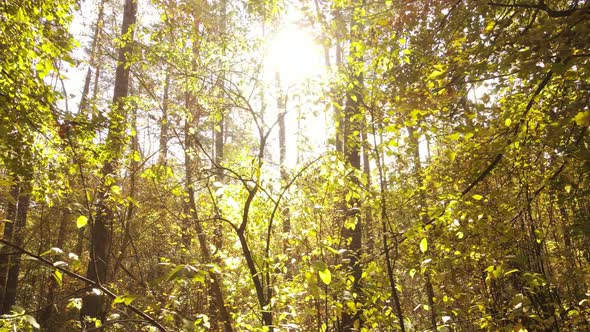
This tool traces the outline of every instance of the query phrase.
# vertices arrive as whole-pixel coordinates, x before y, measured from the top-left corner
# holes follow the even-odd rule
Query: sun
[[[317,42],[309,28],[293,22],[285,22],[277,31],[270,36],[269,41],[265,64],[269,73],[274,77],[278,73],[283,84],[287,86],[303,81],[303,80],[322,75],[324,68],[322,61],[323,57],[323,51],[321,47]]]
[[[303,25],[295,18],[290,19],[286,18],[266,40],[266,49],[264,62],[266,83],[279,89],[269,94],[274,98],[281,94],[289,101],[285,104],[286,142],[287,153],[285,163],[286,167],[294,167],[301,159],[307,158],[307,152],[301,150],[301,141],[316,147],[314,151],[325,145],[326,137],[325,115],[321,111],[326,107],[313,101],[306,97],[313,95],[312,86],[319,88],[323,77],[327,72],[324,60],[324,51],[311,27]],[[281,110],[275,106],[276,112],[267,112],[273,121]],[[275,148],[275,156],[279,156],[278,137],[277,133]],[[268,105],[278,105],[272,102]]]

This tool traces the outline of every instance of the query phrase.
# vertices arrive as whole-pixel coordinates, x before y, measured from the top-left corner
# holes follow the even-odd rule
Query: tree
[[[135,0],[82,3],[38,1],[0,3],[0,220],[3,226],[0,253],[0,330],[50,329],[133,330],[152,327],[160,331],[192,330],[305,331],[521,330],[535,331],[588,330],[590,319],[588,296],[590,248],[589,138],[589,1],[378,1],[185,1],[157,0],[138,13]],[[306,32],[326,69],[296,82],[270,66],[275,40],[286,25]],[[68,25],[74,17],[97,24],[72,28],[72,33],[88,44],[88,68],[79,66]],[[83,81],[78,113],[71,108],[77,81]],[[303,71],[305,63],[292,54],[283,54],[293,68]],[[298,39],[285,28],[286,44]]]
[[[27,222],[34,180],[39,171],[46,163],[48,157],[38,145],[56,135],[57,131],[55,125],[59,116],[53,105],[58,95],[43,79],[56,72],[55,62],[67,58],[74,44],[66,28],[71,20],[70,11],[71,1],[60,1],[53,4],[43,1],[38,4],[26,3],[21,5],[11,2],[3,4],[2,21],[0,25],[3,32],[0,38],[2,61],[0,65],[0,100],[4,106],[1,109],[3,121],[0,127],[0,164],[7,172],[9,176],[10,190],[3,200],[6,212],[3,240],[22,245],[24,240],[23,232]],[[8,314],[15,303],[19,286],[19,275],[21,264],[20,252],[13,254],[9,248],[2,248],[0,254],[0,314]]]
[[[115,83],[108,135],[106,141],[107,157],[103,164],[101,171],[101,183],[96,199],[95,215],[91,215],[91,227],[90,258],[87,270],[87,277],[99,284],[106,284],[110,257],[111,235],[114,219],[114,212],[108,197],[115,191],[118,164],[125,146],[127,126],[126,122],[129,106],[125,100],[129,95],[130,74],[129,61],[133,48],[133,27],[136,23],[137,5],[136,0],[126,0],[121,28],[121,37],[124,42],[123,46],[119,49],[115,79]],[[106,320],[106,310],[104,295],[99,291],[91,291],[84,297],[80,315],[83,325],[87,324],[88,320]]]

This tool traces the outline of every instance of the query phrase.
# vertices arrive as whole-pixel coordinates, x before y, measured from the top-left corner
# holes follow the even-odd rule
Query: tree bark
[[[212,263],[212,257],[206,235],[198,216],[197,207],[193,185],[193,178],[192,174],[193,166],[193,159],[190,153],[195,151],[196,146],[193,135],[189,131],[190,125],[185,125],[185,169],[186,189],[188,197],[188,215],[192,223],[194,223],[197,234],[201,256],[206,263]],[[216,273],[210,270],[209,275],[211,281],[209,285],[211,287],[212,303],[209,304],[215,320],[223,323],[223,331],[233,331],[230,313],[225,303],[221,286],[221,277]]]
[[[353,61],[350,69],[351,73],[349,78],[352,88],[347,90],[344,112],[342,119],[343,143],[342,147],[346,161],[352,169],[351,183],[358,185],[359,181],[356,174],[361,172],[361,148],[363,144],[361,133],[361,111],[360,107],[363,96],[362,90],[363,80],[362,74],[353,67],[364,62],[361,55],[352,55]],[[344,221],[351,218],[355,218],[355,226],[351,229],[343,226],[342,233],[343,239],[347,240],[347,248],[346,257],[349,261],[348,266],[353,278],[352,293],[361,296],[362,292],[360,281],[362,274],[362,268],[361,264],[363,223],[359,198],[352,195],[345,203]],[[342,331],[354,331],[362,325],[362,320],[361,310],[350,311],[345,309],[342,315]],[[351,35],[351,42],[361,38],[362,25],[354,16],[350,27]],[[357,300],[344,298],[344,302]],[[350,54],[354,54],[354,50],[350,47]],[[345,302],[343,308],[348,308]]]
[[[119,49],[115,80],[114,92],[110,122],[106,145],[108,156],[104,162],[101,171],[102,181],[96,199],[96,215],[90,219],[91,224],[90,259],[87,271],[87,277],[98,284],[103,284],[107,282],[111,241],[111,232],[115,213],[107,200],[113,187],[120,156],[123,152],[126,135],[126,127],[127,111],[123,101],[129,94],[129,78],[130,74],[129,57],[132,50],[133,33],[132,26],[136,23],[137,5],[136,0],[125,0],[121,34],[125,41],[124,46]],[[104,320],[106,316],[105,297],[99,292],[90,292],[83,297],[83,304],[80,314],[83,327],[93,326],[93,323],[87,324],[87,318]]]
[[[162,107],[162,116],[160,122],[160,130],[159,145],[160,147],[158,159],[158,163],[161,165],[165,165],[167,160],[168,148],[168,144],[169,118],[168,114],[169,108],[169,93],[171,77],[170,68],[167,66],[166,70],[164,88]]]
[[[423,188],[422,169],[419,145],[419,141],[415,134],[415,128],[411,126],[407,127],[409,138],[409,145],[412,157],[413,157],[414,169],[417,190],[419,191],[418,200],[420,208],[421,222],[425,225],[429,220],[427,213],[426,215],[427,205],[425,194]],[[430,311],[430,322],[432,331],[437,331],[437,325],[435,305],[434,300],[435,298],[433,286],[432,286],[430,273],[427,269],[424,274],[425,290]]]
[[[97,49],[104,18],[104,1],[106,0],[101,0],[99,6],[99,10],[94,33],[91,47],[90,54],[89,64],[83,88],[83,90],[79,107],[79,111],[82,113],[86,111],[88,104],[88,95],[89,93],[92,74],[92,67],[96,65],[97,63],[96,59]],[[97,82],[95,82],[95,92],[96,90],[96,86]]]
[[[21,247],[23,240],[23,236],[22,231],[25,226],[29,208],[31,191],[30,176],[26,176],[23,180],[14,174],[14,182],[11,189],[11,196],[9,199],[7,209],[7,221],[4,227],[3,239],[11,242]],[[14,254],[6,247],[0,248],[0,314],[8,314],[16,301],[18,284],[18,277],[20,270],[20,254]]]

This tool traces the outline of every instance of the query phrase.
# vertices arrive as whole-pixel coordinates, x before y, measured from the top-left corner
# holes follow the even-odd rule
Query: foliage
[[[85,13],[71,1],[4,1],[0,17],[0,216],[4,223],[4,240],[48,261],[19,259],[17,309],[4,315],[3,327],[62,329],[78,327],[83,298],[92,293],[105,297],[107,316],[91,318],[107,330],[172,330],[466,331],[581,331],[589,329],[590,203],[589,81],[590,3],[586,1],[413,1],[301,1],[296,3],[272,1],[138,1],[139,17],[134,36],[118,36],[122,4],[101,0],[77,5],[96,8],[95,46],[89,47],[87,100],[78,113],[66,108],[68,81],[60,71],[72,58],[76,45],[68,29],[72,19]],[[268,70],[267,43],[293,11],[301,13],[298,25],[316,35],[325,67],[320,77],[286,86],[277,68]],[[112,237],[108,247],[107,283],[99,285],[84,268],[91,260],[96,221],[102,210],[113,212],[103,221]],[[124,100],[125,117],[118,117],[110,100],[118,50],[125,49],[131,74],[130,97]],[[27,219],[14,233],[10,219],[25,194],[11,195],[16,189],[31,196]],[[326,132],[325,148],[314,146],[306,126]],[[118,160],[106,174],[104,165],[114,158]],[[8,276],[8,265],[0,265],[1,274]],[[0,256],[14,255],[5,246]],[[118,137],[109,133],[116,126]]]

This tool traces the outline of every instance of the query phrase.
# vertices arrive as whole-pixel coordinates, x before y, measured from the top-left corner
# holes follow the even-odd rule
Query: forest
[[[0,9],[0,331],[8,331],[474,331],[590,331],[590,49],[590,0],[1,0]]]

